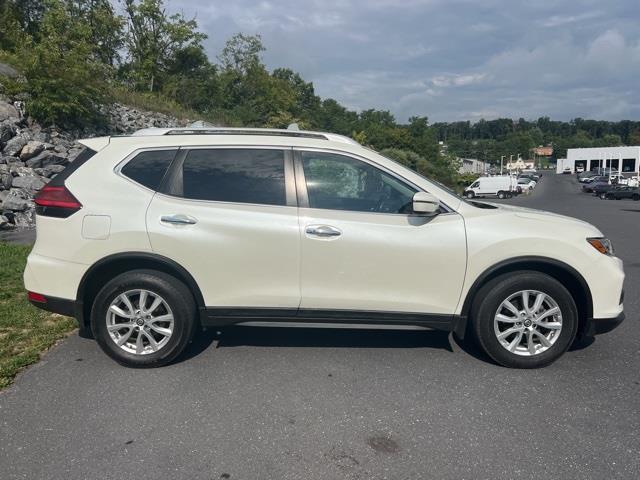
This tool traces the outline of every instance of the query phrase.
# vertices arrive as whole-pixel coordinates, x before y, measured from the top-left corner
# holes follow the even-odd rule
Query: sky
[[[268,68],[289,67],[314,83],[317,94],[324,98],[331,97],[351,109],[360,110],[371,108],[390,110],[400,122],[414,115],[427,116],[432,121],[476,120],[503,117],[534,119],[545,115],[557,120],[567,120],[577,117],[609,120],[640,119],[640,0],[293,0],[263,1],[241,0],[167,0],[168,10],[196,18],[201,30],[209,36],[204,45],[211,59],[216,57],[229,37],[235,33],[260,34],[266,49],[264,60]]]

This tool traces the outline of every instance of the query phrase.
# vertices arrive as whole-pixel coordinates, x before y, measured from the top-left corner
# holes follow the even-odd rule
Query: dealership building
[[[586,170],[593,170],[599,167],[610,167],[616,169],[620,172],[630,174],[639,171],[640,163],[640,146],[633,146],[630,147],[579,148],[573,149],[567,149],[567,159],[558,158],[557,163],[557,173],[562,173],[566,167],[570,167],[572,172],[575,172],[577,167],[581,166]]]

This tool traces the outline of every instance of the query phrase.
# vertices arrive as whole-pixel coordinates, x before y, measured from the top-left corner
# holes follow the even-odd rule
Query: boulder
[[[9,119],[13,119],[17,120],[21,117],[18,111],[12,104],[0,101],[0,122]]]
[[[0,176],[0,189],[8,190],[11,186],[13,181],[13,176],[9,173],[1,173]]]
[[[0,144],[4,144],[16,135],[16,128],[14,124],[10,121],[5,121],[0,123]]]
[[[23,147],[20,153],[20,160],[25,161],[37,155],[45,149],[45,143],[35,140],[31,140]]]
[[[54,164],[52,165],[48,165],[42,169],[42,176],[49,178],[51,178],[65,169],[65,165]]]
[[[4,200],[2,204],[3,210],[22,211],[26,210],[32,205],[31,201],[27,199],[25,193],[17,189],[12,189],[9,194]]]
[[[17,156],[18,154],[28,142],[28,139],[21,135],[14,137],[7,141],[3,149],[3,153],[8,156]]]
[[[33,226],[35,222],[35,211],[33,208],[29,208],[29,209],[15,213],[14,222],[15,226],[21,228],[27,228]]]
[[[39,141],[46,144],[50,144],[51,140],[51,137],[47,132],[43,131],[38,131],[33,134],[33,139],[37,141]],[[45,146],[45,148],[49,148],[51,147]]]
[[[25,163],[27,167],[34,168],[43,168],[49,165],[63,165],[68,163],[67,157],[54,151],[49,150],[45,150],[40,153],[34,157],[29,159]]]
[[[3,76],[10,78],[16,79],[20,77],[20,75],[18,71],[14,68],[11,66],[5,63],[0,63],[0,75]]]
[[[34,193],[41,189],[45,184],[45,182],[35,175],[26,175],[24,176],[18,176],[13,178],[12,183],[12,187],[16,188],[20,188],[28,191]]]

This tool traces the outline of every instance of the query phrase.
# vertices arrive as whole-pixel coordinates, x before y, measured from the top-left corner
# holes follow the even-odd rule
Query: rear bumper
[[[596,318],[590,319],[588,327],[586,330],[585,335],[588,336],[603,334],[611,331],[618,327],[625,319],[625,314],[626,313],[622,312],[615,317],[607,318]]]
[[[53,313],[75,318],[78,322],[79,327],[82,335],[88,334],[88,327],[83,320],[83,307],[82,303],[75,300],[61,298],[43,295],[45,302],[36,301],[29,299],[30,303],[36,307]]]
[[[31,304],[41,309],[54,313],[75,318],[76,316],[78,306],[76,301],[72,300],[48,296],[44,296],[45,302],[41,302],[30,299],[29,300]]]

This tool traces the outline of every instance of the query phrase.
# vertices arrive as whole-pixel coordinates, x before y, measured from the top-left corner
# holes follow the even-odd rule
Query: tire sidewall
[[[131,367],[151,367],[164,365],[170,362],[182,352],[191,339],[193,333],[195,321],[195,307],[192,296],[185,285],[174,278],[161,272],[138,270],[119,275],[107,283],[96,296],[91,313],[91,329],[96,340],[105,353],[115,360],[123,365]],[[166,301],[172,312],[174,319],[173,333],[166,345],[157,352],[144,355],[138,355],[127,352],[116,345],[111,338],[107,329],[106,319],[107,311],[111,303],[117,296],[126,291],[136,289],[145,289],[158,294]]]
[[[477,296],[480,300],[475,303],[472,315],[473,329],[478,342],[486,353],[497,362],[503,366],[519,368],[538,368],[548,365],[559,358],[571,345],[576,335],[578,324],[578,317],[576,305],[570,293],[562,284],[550,276],[536,272],[515,272],[494,279],[481,289]],[[562,328],[560,336],[552,346],[544,352],[530,357],[517,355],[508,351],[501,345],[494,332],[494,318],[500,304],[511,295],[522,290],[536,290],[551,296],[556,302],[562,313]]]

